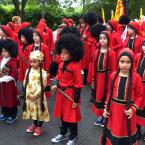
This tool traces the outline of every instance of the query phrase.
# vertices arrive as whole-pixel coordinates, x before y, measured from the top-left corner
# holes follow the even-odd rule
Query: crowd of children
[[[78,124],[81,120],[81,113],[80,109],[81,99],[81,92],[83,85],[91,85],[92,88],[90,96],[91,108],[96,117],[94,125],[103,127],[103,133],[100,145],[137,145],[142,136],[141,127],[145,127],[145,67],[145,41],[144,37],[145,27],[145,23],[140,24],[124,15],[120,17],[119,22],[110,19],[105,25],[100,17],[97,17],[95,13],[90,12],[82,16],[79,27],[76,27],[74,21],[68,18],[64,18],[57,30],[53,32],[47,25],[45,19],[41,19],[36,28],[32,30],[30,22],[21,22],[20,16],[14,16],[11,21],[6,25],[1,25],[0,29],[0,104],[1,108],[0,121],[4,121],[8,123],[14,123],[17,119],[18,106],[20,102],[19,96],[22,96],[23,115],[22,119],[32,119],[33,123],[25,132],[31,133],[35,136],[40,136],[42,133],[42,128],[43,122],[50,122],[47,100],[51,90],[56,92],[56,96],[53,113],[53,116],[60,119],[61,123],[60,132],[55,137],[51,139],[51,142],[56,143],[69,139],[66,145],[78,145]],[[23,87],[23,91],[20,92],[16,85],[18,81]],[[69,137],[65,136],[69,129],[70,133]],[[142,139],[145,143],[145,134]],[[52,85],[50,82],[52,79]]]

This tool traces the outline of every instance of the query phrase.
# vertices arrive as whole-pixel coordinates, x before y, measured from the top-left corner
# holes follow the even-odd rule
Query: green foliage
[[[25,10],[25,14],[24,19],[23,21],[27,21],[31,22],[32,27],[36,27],[39,21],[42,17],[42,9],[45,13],[45,18],[47,21],[48,26],[53,29],[57,29],[55,28],[61,23],[61,19],[65,17],[72,18],[73,18],[77,23],[81,16],[81,9],[74,10],[76,9],[73,8],[63,9],[56,5],[47,5],[44,7],[43,7],[39,5],[30,5],[30,4],[26,6]],[[12,5],[6,6],[0,5],[0,11],[1,15],[0,16],[0,20],[1,24],[7,24],[7,22],[11,21],[12,17],[15,15],[14,8],[15,7],[11,6]]]

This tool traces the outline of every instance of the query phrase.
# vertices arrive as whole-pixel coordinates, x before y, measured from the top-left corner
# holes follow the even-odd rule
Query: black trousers
[[[65,135],[67,132],[69,128],[70,132],[69,140],[73,140],[74,138],[78,136],[78,124],[77,123],[73,123],[67,122],[62,121],[62,126],[60,128],[60,133],[61,135]]]
[[[2,107],[2,113],[5,117],[9,117],[16,118],[18,110],[17,106],[11,108],[9,107]]]
[[[35,126],[40,127],[42,127],[43,123],[43,121],[33,120]]]

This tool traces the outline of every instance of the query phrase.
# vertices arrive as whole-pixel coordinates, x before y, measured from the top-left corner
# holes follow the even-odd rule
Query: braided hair
[[[45,111],[44,102],[44,87],[43,82],[42,69],[42,62],[40,65],[40,77],[41,91],[41,111],[44,112]]]
[[[26,111],[27,106],[26,105],[26,92],[27,86],[29,82],[29,76],[31,69],[31,68],[30,66],[26,75],[26,81],[24,87],[24,98],[23,111]]]
[[[143,52],[142,50],[140,57],[137,68],[136,72],[137,71],[140,75],[140,68],[141,66],[140,65],[143,58]]]

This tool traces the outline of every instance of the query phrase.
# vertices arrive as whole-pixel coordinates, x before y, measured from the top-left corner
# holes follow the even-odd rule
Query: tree
[[[20,0],[22,1],[18,0],[12,0],[13,4],[14,4],[16,16],[17,14],[19,16],[23,19],[26,5],[28,1],[29,0]]]

